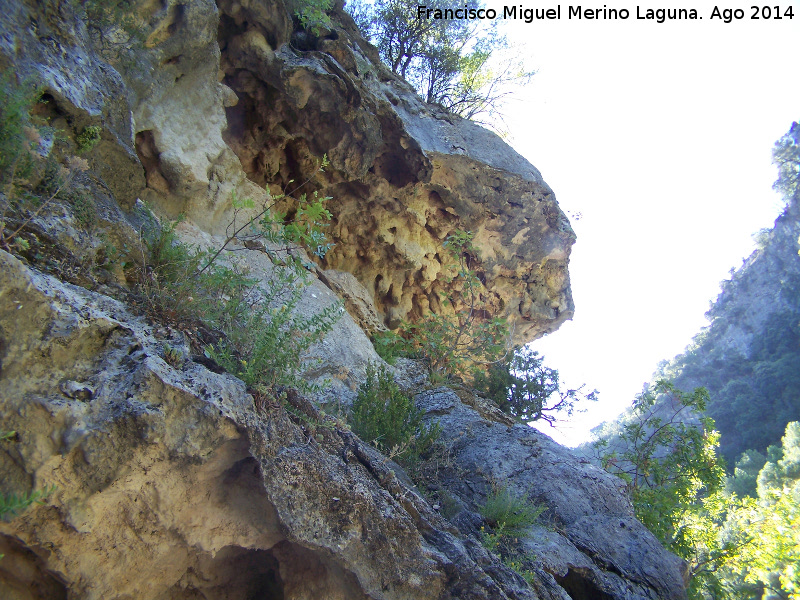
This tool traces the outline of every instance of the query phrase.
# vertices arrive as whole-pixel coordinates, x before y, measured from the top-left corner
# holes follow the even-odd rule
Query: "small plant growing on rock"
[[[481,541],[485,548],[500,555],[503,564],[515,571],[531,584],[533,573],[526,566],[532,558],[520,548],[519,538],[528,528],[536,523],[547,507],[532,504],[526,495],[517,495],[504,486],[495,486],[487,497],[486,503],[480,508],[480,512],[492,530],[487,532],[485,527],[481,527]]]
[[[504,535],[519,535],[526,529],[537,522],[542,513],[546,510],[546,507],[532,504],[526,495],[520,495],[516,494],[504,486],[494,487],[487,497],[486,503],[480,509],[480,513],[491,527],[496,530],[502,530]]]
[[[207,254],[190,248],[180,242],[175,231],[178,222],[157,226],[155,230],[143,235],[143,265],[138,274],[138,291],[147,312],[150,316],[164,322],[201,322],[206,326],[222,331],[244,318],[254,298],[255,281],[234,269],[217,264],[208,264]]]
[[[301,357],[310,346],[319,341],[330,331],[342,312],[340,304],[333,304],[310,317],[297,316],[294,311],[300,298],[299,289],[277,307],[270,303],[264,304],[247,318],[216,347],[207,348],[209,355],[228,371],[241,379],[253,390],[260,393],[273,392],[282,387],[290,387],[309,392],[318,390],[302,378],[304,367]]]
[[[315,191],[310,199],[304,192],[296,201],[289,196],[302,188],[317,174],[323,172],[329,163],[326,155],[323,155],[319,167],[310,177],[291,192],[276,196],[268,195],[264,203],[257,207],[252,199],[240,199],[235,194],[232,198],[233,217],[226,229],[226,239],[218,249],[210,254],[206,265],[199,270],[198,275],[210,268],[231,243],[238,241],[248,248],[266,253],[272,262],[281,267],[289,267],[297,277],[305,278],[306,267],[312,266],[304,263],[299,253],[293,252],[302,245],[321,259],[332,247],[323,231],[332,215],[324,206],[329,197],[322,197]],[[293,217],[289,221],[288,213],[277,210],[278,205],[285,200],[293,201]],[[249,217],[242,216],[249,213]],[[265,242],[275,247],[268,246]]]
[[[102,128],[99,126],[88,126],[83,129],[81,133],[76,136],[76,142],[79,152],[86,153],[93,149],[101,139]]]
[[[113,58],[118,51],[142,46],[145,41],[145,29],[141,22],[133,0],[85,0],[79,1],[75,0],[75,5],[78,10],[78,17],[85,21],[88,31],[99,43],[101,51],[106,58]]]
[[[310,29],[316,34],[321,27],[330,27],[331,21],[326,12],[332,8],[332,0],[292,0],[295,16],[299,19],[301,26],[305,29]]]
[[[184,361],[184,356],[180,349],[174,347],[166,343],[165,343],[163,347],[164,356],[164,360],[170,365],[175,368],[179,368],[183,365]]]
[[[386,331],[378,331],[373,334],[372,341],[376,353],[385,361],[390,365],[394,365],[397,358],[405,357],[412,353],[411,347],[408,341],[398,334],[390,330]]]
[[[55,486],[51,486],[43,489],[33,491],[29,493],[18,494],[0,495],[0,519],[6,519],[18,515],[35,503],[41,504],[50,495],[56,490]],[[17,439],[17,433],[14,431],[0,431],[0,441],[13,441]]]

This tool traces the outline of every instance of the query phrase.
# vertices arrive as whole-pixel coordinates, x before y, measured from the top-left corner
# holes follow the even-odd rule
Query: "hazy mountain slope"
[[[769,445],[779,443],[787,423],[800,417],[800,260],[798,240],[800,233],[800,207],[795,196],[771,228],[758,234],[759,247],[728,280],[722,281],[721,292],[706,314],[710,322],[692,341],[685,352],[660,365],[652,379],[669,378],[680,388],[688,391],[699,386],[705,386],[712,395],[708,410],[722,436],[720,450],[730,464],[747,448],[763,450]],[[612,432],[615,426],[606,423],[594,432]]]

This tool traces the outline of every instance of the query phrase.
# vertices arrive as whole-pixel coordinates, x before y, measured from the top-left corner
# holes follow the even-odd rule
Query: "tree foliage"
[[[636,400],[617,439],[602,439],[595,443],[603,467],[626,481],[637,517],[667,548],[688,561],[691,566],[690,596],[700,598],[704,591],[716,594],[723,588],[717,573],[722,566],[733,560],[750,540],[747,534],[738,529],[731,535],[719,536],[719,526],[726,514],[740,509],[738,503],[722,493],[725,474],[723,461],[718,458],[719,433],[714,430],[714,421],[704,414],[708,400],[708,392],[703,388],[697,388],[691,393],[684,392],[662,379],[641,394]]]
[[[689,597],[745,600],[800,599],[800,422],[788,423],[781,447],[771,446],[766,456],[752,450],[744,453],[737,465],[736,474],[723,489],[724,471],[716,452],[719,439],[712,420],[704,414],[708,393],[701,387],[688,394],[661,380],[639,398],[616,439],[601,439],[596,445],[603,467],[626,480],[637,516],[667,547],[690,563]],[[750,494],[742,498],[740,490]]]
[[[375,43],[382,59],[393,71],[411,83],[426,102],[439,104],[452,112],[471,119],[498,117],[502,99],[514,89],[527,83],[534,72],[525,68],[522,60],[507,53],[508,43],[492,26],[480,21],[454,18],[448,19],[419,18],[419,4],[408,0],[377,0],[370,4],[360,1],[349,3],[348,7],[364,35]],[[453,0],[447,0],[437,5],[437,9],[464,9],[464,4]],[[469,6],[475,10],[483,8],[483,3],[479,2]]]
[[[779,176],[773,187],[782,194],[788,203],[793,199],[798,199],[798,187],[800,183],[800,124],[794,122],[789,131],[776,142],[773,151],[773,161],[779,169]]]
[[[603,453],[601,460],[603,467],[626,480],[640,520],[669,546],[684,548],[681,529],[682,515],[678,508],[690,505],[701,493],[708,495],[717,492],[724,484],[724,468],[715,455],[720,436],[714,429],[713,420],[703,415],[708,399],[708,392],[703,388],[697,388],[690,394],[682,392],[669,382],[662,380],[636,398],[629,420],[624,423],[619,439],[622,449]],[[595,447],[603,449],[608,446],[608,440],[600,440]]]
[[[598,394],[596,390],[586,393],[583,386],[575,389],[566,388],[560,383],[558,371],[544,365],[544,357],[527,347],[517,349],[504,360],[490,365],[486,374],[479,375],[475,382],[477,389],[496,402],[503,411],[514,416],[525,423],[542,419],[552,424],[558,419],[557,413],[572,415],[578,402],[584,401],[596,401]]]
[[[753,599],[800,599],[800,422],[795,421],[788,424],[780,447],[773,446],[768,454],[766,462],[758,475],[758,499],[748,502],[748,511],[728,517],[724,527],[730,529],[735,526],[749,531],[755,542],[745,547],[738,561],[722,574],[730,597]]]

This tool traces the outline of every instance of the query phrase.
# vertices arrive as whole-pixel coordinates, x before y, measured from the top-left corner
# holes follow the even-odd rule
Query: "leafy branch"
[[[273,244],[286,243],[286,246],[277,250],[288,252],[297,244],[304,244],[312,249],[313,254],[323,256],[331,248],[320,229],[322,220],[330,220],[331,214],[322,204],[331,197],[319,197],[317,192],[313,192],[313,201],[308,200],[306,194],[302,194],[297,203],[296,213],[292,223],[284,224],[287,214],[273,212],[277,202],[297,192],[306,185],[330,163],[324,154],[320,165],[314,173],[290,192],[274,197],[270,195],[256,214],[250,217],[241,225],[237,224],[238,218],[242,211],[254,209],[256,204],[250,199],[238,199],[234,193],[232,200],[234,215],[226,230],[226,238],[222,245],[210,255],[206,264],[194,276],[198,277],[208,270],[227,247],[236,240],[242,241],[246,247],[257,238],[263,238]],[[275,251],[261,244],[256,248],[265,252],[274,263],[279,262]],[[241,235],[249,228],[255,232],[249,236]]]

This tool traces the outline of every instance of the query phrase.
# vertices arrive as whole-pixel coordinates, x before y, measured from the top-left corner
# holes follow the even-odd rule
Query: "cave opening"
[[[613,600],[613,596],[600,589],[594,581],[589,577],[577,570],[570,568],[564,577],[554,576],[557,582],[565,590],[572,600]]]

